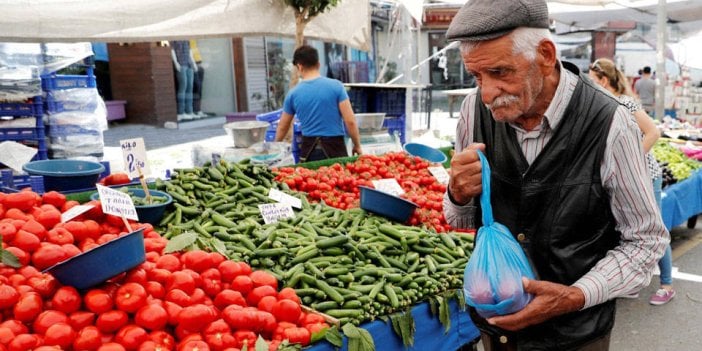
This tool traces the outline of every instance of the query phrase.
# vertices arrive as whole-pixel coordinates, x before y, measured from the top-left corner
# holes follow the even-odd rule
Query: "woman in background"
[[[613,61],[606,59],[597,59],[590,67],[589,74],[590,78],[612,94],[632,113],[643,135],[642,143],[646,157],[649,173],[651,177],[655,196],[660,212],[661,208],[661,194],[662,176],[660,167],[650,151],[652,147],[660,136],[660,132],[655,125],[640,103],[633,98],[633,93],[625,75],[616,66]],[[674,298],[676,293],[672,285],[672,251],[669,244],[665,253],[658,263],[660,271],[660,287],[650,298],[649,302],[653,305],[662,305]],[[634,293],[625,297],[637,298],[639,293]]]

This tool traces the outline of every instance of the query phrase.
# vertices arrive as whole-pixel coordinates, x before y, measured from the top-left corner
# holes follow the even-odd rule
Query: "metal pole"
[[[658,0],[657,23],[657,48],[656,59],[657,63],[656,68],[656,79],[655,110],[655,118],[660,120],[664,117],[665,101],[665,89],[667,84],[666,59],[665,54],[666,50],[667,18],[666,0]]]

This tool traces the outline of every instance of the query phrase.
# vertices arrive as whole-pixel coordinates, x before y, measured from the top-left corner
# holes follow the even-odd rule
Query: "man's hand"
[[[534,295],[533,299],[525,308],[518,312],[508,315],[489,318],[488,323],[507,330],[513,331],[520,330],[529,326],[541,323],[547,320],[560,315],[579,310],[584,306],[585,300],[583,292],[578,288],[545,281],[533,280],[522,278],[525,291]]]
[[[352,154],[355,155],[362,155],[362,149],[360,145],[355,145],[355,143],[352,150]]]
[[[478,195],[482,192],[481,174],[482,169],[479,157],[476,150],[485,150],[485,144],[475,143],[470,145],[465,149],[452,157],[450,165],[451,170],[449,184],[449,190],[452,198],[460,205],[468,203],[470,199]]]

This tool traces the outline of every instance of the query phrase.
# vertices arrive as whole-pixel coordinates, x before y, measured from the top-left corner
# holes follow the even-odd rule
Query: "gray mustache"
[[[487,104],[486,106],[491,109],[493,108],[497,108],[507,106],[515,102],[519,101],[519,97],[512,95],[503,95],[494,99],[493,103],[491,104]]]

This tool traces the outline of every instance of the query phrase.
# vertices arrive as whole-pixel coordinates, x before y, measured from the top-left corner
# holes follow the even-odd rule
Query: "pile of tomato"
[[[359,207],[360,195],[358,186],[364,186],[373,187],[372,180],[395,178],[406,194],[400,196],[416,203],[419,207],[408,222],[412,225],[418,225],[423,224],[440,232],[451,230],[443,215],[443,196],[446,190],[446,186],[438,182],[427,168],[433,165],[422,159],[403,152],[391,152],[380,156],[372,155],[361,155],[356,161],[342,165],[338,163],[330,166],[324,166],[314,170],[298,167],[285,167],[277,169],[276,180],[287,184],[291,189],[306,192],[313,201],[323,201],[328,205],[342,209]]]
[[[245,347],[252,350],[260,336],[273,351],[285,340],[289,343],[309,344],[312,335],[329,327],[320,315],[304,313],[301,309],[300,300],[293,289],[288,288],[278,291],[278,283],[275,277],[265,271],[253,271],[246,263],[227,260],[221,254],[202,251],[163,254],[167,242],[149,224],[131,223],[132,229],[143,229],[147,260],[137,267],[87,291],[78,291],[70,286],[62,286],[52,275],[42,272],[45,268],[117,237],[128,234],[121,219],[103,214],[98,206],[70,221],[61,224],[61,213],[78,204],[53,191],[40,196],[32,192],[21,192],[16,194],[0,194],[0,228],[3,249],[17,257],[19,262],[0,264],[0,351],[97,350],[101,351],[192,350],[236,351]]]

